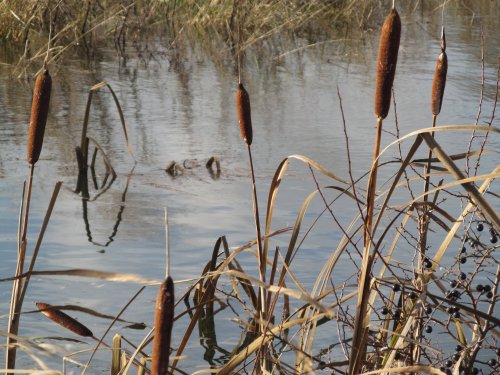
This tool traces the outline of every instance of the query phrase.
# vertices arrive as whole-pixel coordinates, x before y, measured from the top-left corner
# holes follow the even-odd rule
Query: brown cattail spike
[[[152,375],[164,375],[168,374],[169,357],[172,327],[173,327],[175,298],[174,295],[174,283],[171,277],[169,275],[161,285],[157,297],[155,309],[155,334],[153,343],[152,360]]]
[[[401,31],[401,20],[395,8],[392,8],[391,12],[384,22],[382,29],[379,45],[379,49],[377,65],[376,91],[375,96],[375,114],[377,118],[384,119],[388,114],[390,107],[392,88],[396,69]]]
[[[446,82],[448,64],[447,60],[447,56],[444,50],[439,56],[437,60],[433,82],[432,87],[432,114],[436,116],[440,113],[444,94]]]
[[[242,84],[239,83],[236,95],[236,106],[240,131],[241,135],[243,139],[247,144],[247,145],[251,145],[253,137],[251,117],[251,111],[249,95]]]
[[[52,83],[51,76],[46,68],[43,73],[38,76],[36,80],[32,102],[32,106],[28,136],[27,157],[29,164],[34,165],[38,160],[42,147],[45,128],[48,114]]]
[[[40,312],[53,321],[76,334],[80,336],[87,337],[93,337],[93,333],[85,326],[73,318],[63,312],[59,310],[54,309],[52,305],[46,303],[38,302],[35,304]]]
[[[447,74],[448,64],[446,51],[446,45],[445,30],[443,25],[442,31],[441,42],[441,53],[438,57],[436,65],[434,77],[432,87],[432,101],[431,106],[432,114],[436,116],[440,113],[445,89]]]

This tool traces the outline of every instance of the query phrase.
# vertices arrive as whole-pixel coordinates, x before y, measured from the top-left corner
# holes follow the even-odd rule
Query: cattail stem
[[[266,266],[266,262],[264,256],[262,245],[262,239],[260,225],[260,218],[259,214],[257,194],[256,189],[256,184],[253,161],[251,149],[251,145],[248,145],[248,150],[252,182],[252,190],[254,213],[254,217],[256,230],[257,240],[258,260],[259,274],[261,282],[265,283]],[[261,319],[265,317],[265,300],[264,289],[260,287],[259,301],[259,305],[262,315]]]
[[[16,341],[9,335],[17,335],[19,327],[20,315],[22,304],[20,297],[23,283],[22,279],[16,279],[13,284],[13,288],[11,298],[11,306],[9,318],[8,329],[6,359],[6,369],[14,369],[16,361],[16,346],[12,346]],[[25,200],[24,217],[22,224],[20,240],[18,247],[18,254],[16,270],[16,277],[24,273],[24,263],[26,255],[27,243],[27,231],[30,205],[35,164],[29,164],[29,175],[28,186]]]
[[[376,191],[376,186],[378,167],[378,159],[380,151],[381,136],[382,130],[382,118],[378,118],[377,121],[376,131],[376,135],[373,154],[373,159],[372,168],[369,176],[367,196],[367,210],[365,222],[365,246],[366,248],[371,241],[372,233],[373,215]]]

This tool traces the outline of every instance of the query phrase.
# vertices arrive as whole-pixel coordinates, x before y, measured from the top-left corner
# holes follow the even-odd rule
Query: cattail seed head
[[[247,144],[247,145],[251,145],[253,137],[251,117],[251,111],[249,95],[243,85],[239,83],[236,95],[236,106],[240,131],[241,135],[243,139]]]
[[[447,56],[444,50],[439,56],[437,60],[434,76],[432,87],[432,114],[437,115],[440,113],[444,94],[446,82],[447,73],[448,65]]]
[[[375,95],[375,114],[377,118],[384,119],[388,114],[390,107],[392,88],[396,69],[401,31],[401,21],[397,11],[394,7],[391,12],[384,22],[380,38],[377,65],[376,92]]]
[[[36,305],[39,311],[51,320],[67,329],[80,336],[87,337],[92,337],[93,333],[85,326],[73,318],[63,312],[59,310],[53,309],[53,306],[47,303],[37,302]]]
[[[432,100],[431,107],[433,115],[437,116],[440,113],[445,89],[447,74],[448,64],[446,51],[446,43],[445,30],[443,25],[441,39],[441,53],[438,57],[436,65],[434,77],[432,87]]]
[[[29,129],[28,132],[27,157],[29,164],[34,165],[38,160],[42,147],[45,128],[48,114],[52,83],[51,76],[46,68],[44,72],[37,77],[35,84],[32,102],[32,106]]]
[[[169,275],[161,285],[157,297],[155,309],[155,334],[153,343],[152,360],[152,375],[164,375],[168,374],[168,369],[170,349],[171,335],[174,318],[174,307],[175,303],[174,290],[174,283],[171,277]]]

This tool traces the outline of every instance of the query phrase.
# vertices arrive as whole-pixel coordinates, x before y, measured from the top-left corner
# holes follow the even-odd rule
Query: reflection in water
[[[122,221],[123,213],[125,209],[125,205],[126,197],[133,172],[135,168],[135,164],[134,166],[127,176],[127,180],[121,199],[122,204],[119,205],[115,222],[113,226],[111,235],[108,237],[108,241],[103,244],[93,240],[88,213],[88,209],[87,206],[89,201],[95,201],[111,187],[117,176],[113,176],[108,185],[105,184],[109,174],[108,172],[104,178],[100,191],[91,199],[88,196],[84,197],[82,192],[82,205],[83,219],[85,224],[85,228],[88,240],[93,244],[98,246],[107,247],[114,239],[117,234],[119,226]],[[88,180],[86,175],[81,177],[81,173],[79,173],[78,182],[87,185],[83,188],[78,186],[75,192],[76,194],[78,190],[88,192]],[[97,182],[94,168],[91,167],[94,184],[97,190]]]

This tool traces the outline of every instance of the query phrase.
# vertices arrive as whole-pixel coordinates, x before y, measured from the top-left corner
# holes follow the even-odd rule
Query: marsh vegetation
[[[320,373],[370,374],[383,373],[487,374],[499,371],[498,264],[498,146],[500,130],[496,116],[500,70],[497,49],[491,65],[485,29],[479,28],[476,61],[479,81],[473,115],[454,105],[463,77],[454,77],[458,47],[450,41],[445,14],[455,11],[451,4],[430,11],[440,27],[429,28],[435,48],[425,56],[431,68],[419,76],[425,86],[411,80],[416,57],[404,56],[421,26],[404,38],[416,6],[395,9],[373,2],[294,2],[152,2],[150,10],[141,2],[88,2],[78,11],[68,0],[56,3],[33,2],[31,14],[12,7],[12,13],[25,21],[24,35],[11,26],[11,39],[24,45],[22,71],[41,70],[36,78],[27,142],[29,153],[15,156],[26,165],[27,183],[17,187],[22,197],[19,216],[9,215],[10,242],[2,249],[15,267],[2,270],[1,285],[8,285],[10,305],[2,316],[7,323],[0,333],[6,337],[5,355],[7,369],[38,369],[47,373],[95,373],[104,369],[113,373],[268,373],[291,374]],[[144,27],[165,29],[168,24],[176,44],[183,33],[196,34],[193,44],[211,39],[202,56],[218,59],[212,74],[229,60],[230,71],[203,93],[189,75],[186,58],[201,63],[196,54],[175,54],[169,64],[179,83],[170,107],[163,107],[149,97],[138,106],[119,93],[127,89],[120,81],[95,83],[79,91],[81,105],[62,110],[51,92],[57,85],[57,54],[82,42],[91,53],[111,33],[125,70],[130,37],[145,32]],[[390,14],[379,21],[373,54],[364,56],[374,75],[333,84],[321,70],[336,65],[323,57],[328,50],[320,49],[312,72],[306,50],[319,47],[321,40],[308,40],[307,35],[325,35],[324,22],[346,23],[348,15],[360,20],[357,29],[367,28],[373,13]],[[151,119],[171,109],[192,125],[186,158],[216,155],[200,147],[208,138],[223,139],[210,145],[223,156],[214,158],[219,174],[167,175],[165,165],[149,164],[146,147],[179,144],[172,136],[176,129],[160,120],[161,133],[150,136]],[[304,44],[273,55],[271,69],[297,69],[299,81],[280,80],[279,100],[294,102],[294,95],[312,98],[294,112],[295,125],[288,122],[286,103],[265,113],[258,113],[270,99],[266,81],[272,76],[260,64],[257,43],[282,49],[288,42],[273,44],[290,31]],[[69,237],[75,232],[86,238],[83,247],[115,252],[115,256],[88,262],[78,251],[62,252],[53,237]],[[70,143],[53,147],[50,123],[57,111],[78,112],[78,122],[64,120]],[[85,230],[72,230],[71,214],[56,209],[62,194],[68,202],[80,203]],[[215,87],[221,92],[217,132],[206,131],[213,114],[199,97],[210,97]],[[64,183],[46,178],[44,164],[59,163],[63,156]],[[106,205],[112,229],[99,227],[88,210]],[[358,87],[370,85],[368,107],[345,87],[358,80]],[[317,74],[322,95],[301,85],[307,75]],[[34,29],[49,36],[37,54],[32,49]],[[151,211],[146,219],[133,215],[123,221],[129,211],[143,204]],[[201,236],[195,216],[201,212],[209,229]],[[222,181],[242,193],[226,196],[218,184]],[[99,33],[114,17],[122,21],[110,33]],[[120,256],[118,247],[131,241],[135,250]],[[427,93],[399,89],[401,80]],[[335,130],[314,123],[319,118],[330,126],[335,111]],[[367,112],[361,124],[351,119],[355,112]],[[300,155],[309,136],[312,155]],[[41,333],[29,327],[34,320],[45,327]],[[288,55],[299,55],[289,66],[281,61]],[[351,65],[364,66],[354,59],[341,66],[349,71]],[[161,62],[149,77],[153,83],[162,67]],[[140,80],[131,82],[135,97],[140,88]],[[132,117],[145,112],[150,116],[142,120]],[[183,109],[175,111],[176,100],[182,101]],[[138,76],[138,68],[122,77]],[[114,204],[103,201],[114,193]],[[162,192],[151,195],[151,185]],[[118,233],[129,233],[120,243]],[[403,111],[416,106],[410,116]],[[115,292],[120,298],[105,300]],[[134,239],[138,227],[145,229]],[[198,245],[198,252],[185,255]],[[312,113],[306,122],[300,116]],[[97,240],[95,231],[107,240]],[[336,130],[336,138],[325,136]]]

